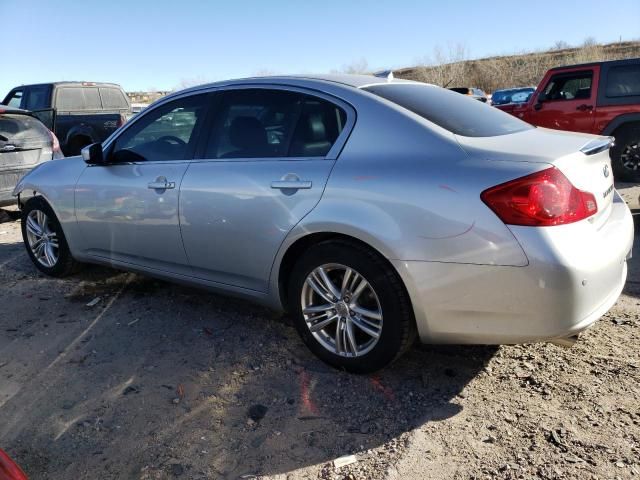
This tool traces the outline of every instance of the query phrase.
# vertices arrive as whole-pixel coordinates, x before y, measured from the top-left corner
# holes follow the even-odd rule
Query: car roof
[[[370,75],[354,74],[300,74],[302,75],[265,76],[261,76],[242,78],[222,81],[199,85],[178,91],[172,93],[165,98],[180,94],[199,91],[214,87],[265,83],[266,84],[289,84],[293,86],[312,87],[316,87],[323,84],[335,84],[360,89],[369,86],[381,84],[406,84],[425,83],[401,79],[392,79]]]
[[[15,88],[31,87],[42,86],[67,86],[65,85],[74,86],[78,86],[76,85],[85,86],[107,86],[121,88],[120,84],[105,82],[77,81],[56,81],[54,82],[49,82],[33,84],[25,84],[14,87]]]
[[[553,71],[574,68],[595,66],[602,65],[616,64],[621,65],[636,64],[640,63],[640,58],[631,58],[633,59],[615,60],[599,61],[579,64],[569,65],[564,65],[551,68],[549,71]]]

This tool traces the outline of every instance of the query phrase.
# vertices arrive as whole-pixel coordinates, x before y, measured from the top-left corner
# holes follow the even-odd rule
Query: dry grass
[[[446,87],[463,86],[479,87],[488,92],[503,88],[537,85],[547,70],[553,67],[597,61],[640,57],[640,41],[614,43],[603,45],[588,40],[582,46],[573,48],[558,48],[547,51],[486,58],[477,60],[464,60],[465,50],[460,47],[449,50],[448,55],[436,50],[435,61],[425,61],[423,65],[394,70],[394,75],[398,78],[403,78],[427,82]]]

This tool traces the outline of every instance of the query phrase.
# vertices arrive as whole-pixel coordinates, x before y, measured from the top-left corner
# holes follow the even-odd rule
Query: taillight
[[[53,158],[62,158],[63,156],[59,142],[58,138],[56,136],[53,132],[49,130],[49,132],[52,142],[52,146]]]
[[[549,226],[567,224],[579,221],[594,215],[597,211],[597,204],[594,195],[575,188],[567,178],[555,167],[550,168],[488,189],[481,194],[482,201],[493,210],[500,219],[506,224],[528,226]]]
[[[126,118],[124,114],[120,114],[118,119],[116,123],[116,127],[118,128],[126,123]]]

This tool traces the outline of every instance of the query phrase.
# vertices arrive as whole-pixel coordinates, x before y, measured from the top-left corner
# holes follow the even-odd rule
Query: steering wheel
[[[158,142],[162,142],[181,146],[185,146],[186,142],[180,138],[176,136],[168,135],[161,137],[157,139]]]

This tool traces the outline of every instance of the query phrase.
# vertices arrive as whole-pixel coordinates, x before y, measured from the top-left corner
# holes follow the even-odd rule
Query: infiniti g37
[[[633,222],[627,206],[613,189],[609,155],[612,138],[536,128],[501,111],[451,91],[421,83],[360,76],[254,78],[200,86],[168,96],[141,113],[102,143],[84,148],[82,156],[44,163],[22,179],[15,191],[22,210],[22,229],[26,250],[38,269],[52,276],[70,275],[80,263],[96,263],[241,296],[290,313],[305,344],[328,364],[356,372],[378,370],[402,354],[417,337],[425,343],[507,344],[544,341],[570,343],[614,304],[626,281],[627,258],[633,243]]]

